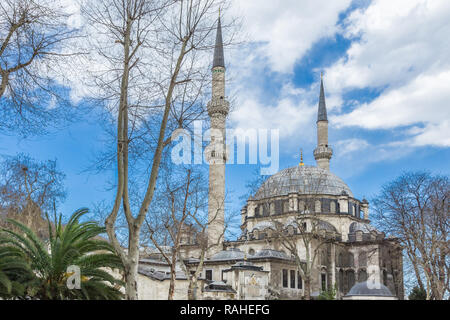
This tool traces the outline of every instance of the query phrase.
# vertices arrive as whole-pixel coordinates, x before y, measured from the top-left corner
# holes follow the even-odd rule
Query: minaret
[[[227,157],[225,143],[225,134],[226,120],[229,110],[229,103],[225,98],[225,68],[221,24],[220,15],[219,17],[217,30],[213,64],[212,69],[212,98],[207,107],[211,125],[211,143],[208,147],[206,153],[209,164],[209,188],[208,211],[208,247],[214,246],[208,252],[208,256],[222,250],[222,245],[224,238],[224,216],[225,194],[225,165]]]
[[[321,75],[321,83],[319,105],[318,110],[317,131],[318,145],[314,152],[314,156],[316,160],[318,167],[330,171],[330,160],[333,153],[332,149],[328,145],[328,126],[327,113],[325,99],[323,80],[323,72]]]

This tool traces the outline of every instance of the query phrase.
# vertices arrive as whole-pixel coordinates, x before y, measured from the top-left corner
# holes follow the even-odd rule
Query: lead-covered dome
[[[376,282],[371,282],[365,281],[367,282],[363,282],[355,284],[350,290],[347,294],[346,296],[360,296],[389,297],[393,297],[393,295],[389,289],[384,285],[382,283]]]
[[[224,260],[240,260],[244,259],[245,255],[245,253],[238,249],[233,248],[229,248],[228,250],[221,251],[215,254],[211,257],[211,260],[217,260],[215,261]]]
[[[344,192],[353,198],[353,194],[348,186],[343,180],[334,174],[326,170],[312,166],[295,166],[281,171],[270,177],[265,181],[256,193],[254,198],[257,200],[272,197],[288,195],[290,193],[313,194],[317,194],[334,195],[339,196]]]

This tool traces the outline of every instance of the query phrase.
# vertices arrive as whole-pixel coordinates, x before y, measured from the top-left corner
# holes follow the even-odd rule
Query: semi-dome
[[[338,233],[336,228],[330,223],[326,221],[321,220],[318,222],[317,229],[320,230],[324,230],[326,231]]]
[[[354,222],[350,224],[349,229],[349,233],[354,233],[358,231],[362,231],[364,233],[369,233],[373,231],[377,233],[380,233],[377,229],[369,224],[366,223]]]
[[[255,200],[279,196],[284,196],[290,193],[313,194],[320,194],[340,196],[344,192],[352,198],[353,194],[345,182],[340,178],[334,174],[326,170],[312,166],[297,166],[285,169],[273,175],[266,180],[255,194]]]

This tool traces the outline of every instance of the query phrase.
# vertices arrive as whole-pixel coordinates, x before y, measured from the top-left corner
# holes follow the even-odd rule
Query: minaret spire
[[[216,34],[216,39],[214,53],[213,68],[217,67],[221,67],[225,68],[224,56],[223,45],[222,31],[221,22],[220,12],[219,10],[219,15]]]
[[[323,80],[323,71],[321,74],[321,81],[320,94],[319,101],[318,116],[318,120],[316,121],[328,121],[327,118],[327,113],[326,106],[324,89]]]
[[[328,145],[328,126],[327,111],[326,107],[324,87],[323,80],[323,71],[321,74],[321,83],[319,101],[318,111],[317,126],[317,131],[318,145],[314,152],[314,156],[316,160],[318,167],[329,171],[330,160],[333,153],[332,149]]]
[[[208,114],[210,118],[211,127],[210,131],[211,143],[205,151],[209,164],[209,187],[208,210],[208,248],[209,246],[208,257],[218,251],[222,250],[222,244],[224,240],[224,223],[225,189],[225,165],[227,157],[225,142],[226,119],[229,111],[229,103],[225,97],[225,68],[222,37],[221,23],[219,15],[214,53],[212,72],[212,98],[207,106]]]

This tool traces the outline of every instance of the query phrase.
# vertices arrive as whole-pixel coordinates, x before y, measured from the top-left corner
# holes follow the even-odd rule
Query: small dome
[[[376,229],[376,228],[366,223],[354,222],[351,225],[350,223],[349,232],[350,233],[354,233],[358,231],[362,231],[364,233],[369,233],[373,231],[377,232],[375,233],[379,233]]]
[[[245,254],[241,251],[238,249],[231,248],[231,249],[223,251],[221,251],[215,254],[211,257],[211,260],[239,260],[244,259]]]
[[[284,252],[270,249],[263,249],[259,251],[252,257],[263,258],[272,258],[289,259],[289,257]]]
[[[340,195],[344,192],[351,197],[354,197],[350,189],[344,181],[334,174],[326,170],[311,166],[296,166],[291,168],[285,169],[268,178],[262,185],[256,193],[253,199],[258,200],[272,197],[288,195],[290,193],[311,194]]]
[[[361,282],[354,285],[351,289],[346,296],[369,296],[390,297],[394,297],[390,290],[384,285],[378,282],[371,282],[365,281],[367,282]]]
[[[323,230],[332,232],[336,232],[337,234],[337,230],[331,223],[321,220],[318,222],[318,226],[317,226],[319,230]]]
[[[276,230],[275,224],[273,222],[269,221],[263,221],[258,223],[253,227],[252,231],[257,230],[262,231],[268,228],[274,230]]]

